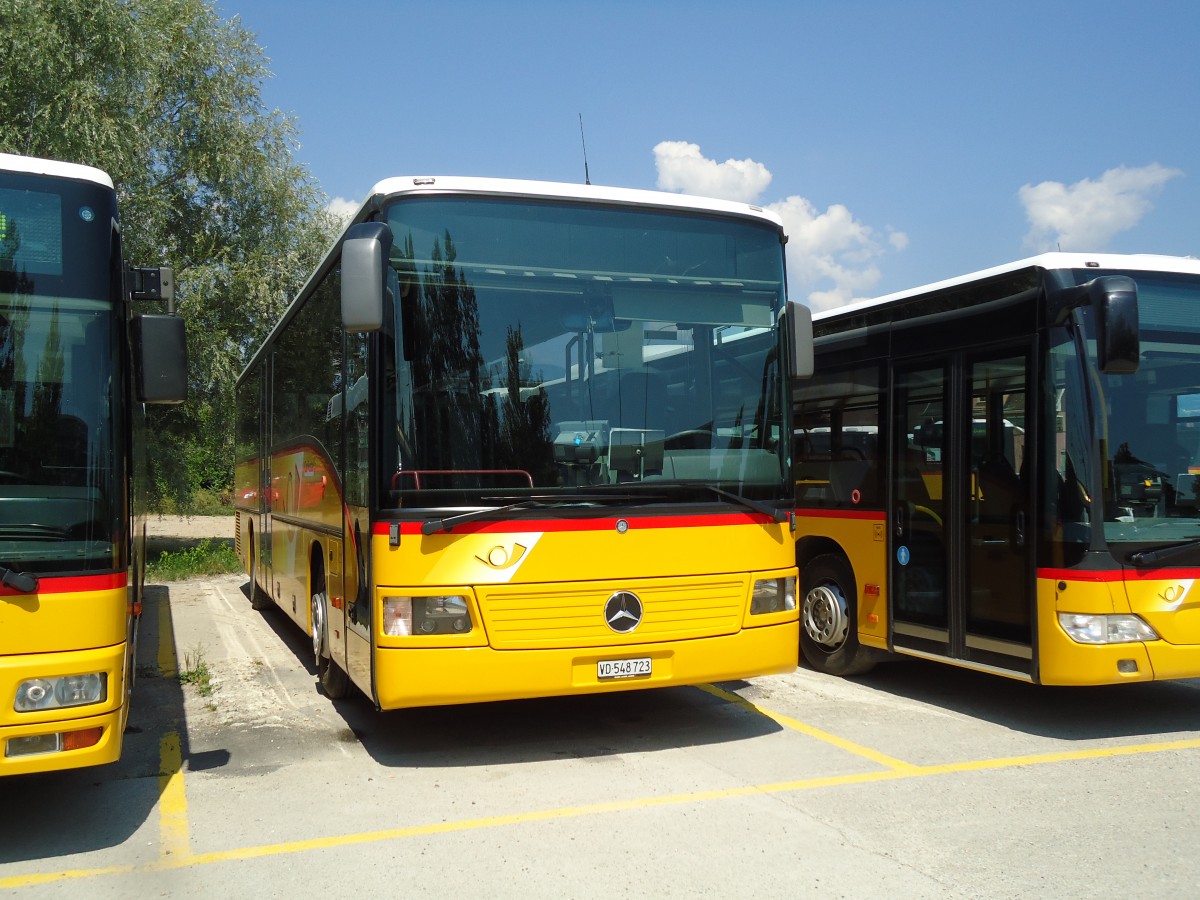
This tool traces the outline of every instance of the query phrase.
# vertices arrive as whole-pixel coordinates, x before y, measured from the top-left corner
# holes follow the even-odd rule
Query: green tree
[[[199,487],[222,488],[231,482],[233,386],[237,375],[337,231],[318,186],[295,158],[295,120],[262,105],[261,84],[270,74],[254,36],[236,18],[223,20],[210,0],[0,0],[0,150],[95,165],[111,174],[119,189],[125,257],[137,265],[169,264],[175,268],[179,311],[187,320],[191,396],[184,406],[155,410],[150,455],[159,489],[182,501]]]

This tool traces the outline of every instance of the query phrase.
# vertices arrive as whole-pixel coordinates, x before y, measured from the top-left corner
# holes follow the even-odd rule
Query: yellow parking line
[[[965,772],[1013,768],[1180,750],[1200,749],[1200,738],[1132,746],[1098,748],[930,766],[904,764],[884,770],[653,797],[647,797],[475,819],[451,821],[235,849],[210,853],[199,853],[185,860],[162,860],[151,869],[175,868],[374,843],[409,838],[550,821],[768,794],[791,793],[827,788]]]
[[[712,695],[770,719],[784,727],[817,739],[857,756],[870,760],[896,772],[916,774],[919,767],[850,741],[787,716],[766,709],[733,693],[712,685],[698,685],[700,689]]]
[[[1086,749],[926,766],[908,765],[867,772],[670,795],[532,811],[507,815],[436,823],[233,849],[221,852],[164,854],[155,862],[140,866],[126,866],[34,874],[0,879],[0,889],[123,873],[162,871],[204,865],[434,835],[616,813],[769,794],[785,793],[986,770],[995,770],[1165,752],[1200,749],[1200,738],[1173,741]]]
[[[160,855],[164,858],[191,859],[187,802],[182,767],[180,736],[175,730],[164,735],[160,744],[159,805],[160,829]]]
[[[164,735],[160,742],[160,759],[159,780],[160,854],[164,857],[189,858],[190,853],[186,795],[182,767],[182,754],[180,734],[175,729]],[[157,664],[162,677],[176,677],[178,673],[178,658],[174,641],[173,624],[168,593],[159,605],[159,626]]]

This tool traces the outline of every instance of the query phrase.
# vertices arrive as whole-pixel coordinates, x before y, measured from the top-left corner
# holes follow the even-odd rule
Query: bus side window
[[[884,502],[882,448],[879,431],[879,367],[865,366],[851,371],[824,373],[815,377],[806,389],[814,392],[814,398],[796,410],[794,457],[796,464],[796,494],[799,505],[842,508],[881,508]]]

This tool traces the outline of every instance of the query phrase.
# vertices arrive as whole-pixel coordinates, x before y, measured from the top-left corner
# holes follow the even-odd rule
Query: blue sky
[[[218,0],[218,8],[257,35],[274,76],[263,85],[264,102],[297,119],[301,143],[298,155],[333,203],[362,200],[374,182],[397,174],[474,175],[582,182],[581,113],[592,183],[725,196],[771,206],[786,220],[791,293],[819,309],[931,282],[1053,249],[1200,255],[1200,4],[1194,0],[1123,2],[915,2],[855,0],[608,2],[412,2],[389,0]]]

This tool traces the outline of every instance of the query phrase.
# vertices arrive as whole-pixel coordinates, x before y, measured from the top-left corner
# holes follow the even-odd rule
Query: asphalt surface
[[[253,896],[790,897],[1192,897],[1200,886],[1200,855],[1191,851],[1200,760],[1200,681],[1088,689],[1046,689],[917,661],[890,663],[854,681],[828,678],[807,670],[745,682],[585,697],[378,713],[362,695],[331,702],[317,688],[308,639],[281,615],[250,610],[243,576],[153,587],[139,649],[139,680],[123,759],[110,767],[0,782],[6,813],[0,825],[0,890],[13,897]],[[212,691],[179,681],[203,661]]]

